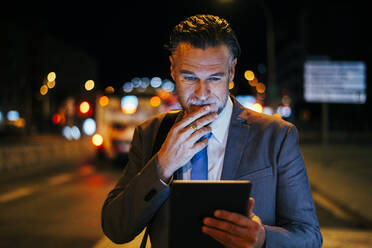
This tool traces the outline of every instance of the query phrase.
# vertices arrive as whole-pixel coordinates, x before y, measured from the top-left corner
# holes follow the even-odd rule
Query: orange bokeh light
[[[250,84],[253,88],[254,87],[258,84],[258,82],[257,78],[252,78],[254,79],[247,81],[249,82],[249,86]]]
[[[233,89],[235,85],[235,84],[232,80],[229,84],[229,90]]]
[[[136,113],[137,109],[137,107],[135,106],[129,105],[131,106],[128,106],[122,107],[122,112],[125,114],[132,114]]]
[[[161,102],[161,98],[157,96],[153,96],[150,100],[150,102],[151,106],[156,107],[160,106]]]
[[[109,102],[109,98],[106,96],[101,96],[99,99],[99,104],[103,107],[107,106]]]
[[[256,85],[256,89],[258,93],[264,93],[266,89],[266,87],[263,83],[259,83]]]
[[[170,97],[171,96],[171,92],[170,94],[169,92],[165,90],[162,90],[158,92],[158,96],[162,99],[166,99]]]

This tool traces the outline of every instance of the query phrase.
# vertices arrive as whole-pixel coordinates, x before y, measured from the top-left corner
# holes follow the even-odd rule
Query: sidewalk
[[[324,147],[320,144],[302,144],[301,148],[305,161],[309,178],[312,188],[343,207],[360,217],[368,227],[372,222],[372,213],[371,209],[372,199],[372,145],[338,144],[332,144]]]

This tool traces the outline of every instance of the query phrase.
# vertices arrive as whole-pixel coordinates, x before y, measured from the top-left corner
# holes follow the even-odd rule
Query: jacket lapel
[[[246,121],[248,120],[241,115],[244,109],[244,108],[233,96],[229,96],[233,99],[233,110],[230,123],[228,137],[225,152],[223,167],[222,171],[221,180],[230,180],[235,179],[235,176],[240,164],[241,158],[247,143],[249,131],[249,126]]]

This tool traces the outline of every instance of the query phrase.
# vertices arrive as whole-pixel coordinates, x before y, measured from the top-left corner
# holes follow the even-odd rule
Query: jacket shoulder
[[[245,123],[250,126],[254,128],[259,128],[257,129],[262,131],[267,130],[271,130],[275,132],[281,132],[281,130],[286,132],[291,129],[295,128],[295,125],[291,123],[280,118],[274,116],[270,116],[265,114],[256,112],[252,110],[245,108],[244,108],[242,112],[239,115],[238,119],[244,120]]]

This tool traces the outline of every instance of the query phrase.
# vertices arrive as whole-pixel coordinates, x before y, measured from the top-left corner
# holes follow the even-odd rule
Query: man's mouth
[[[208,102],[202,102],[200,103],[190,103],[189,106],[192,107],[194,106],[199,107],[208,105],[212,105],[216,103]]]

